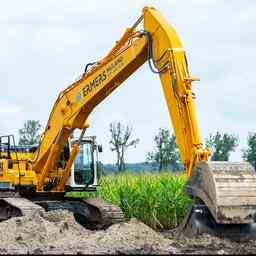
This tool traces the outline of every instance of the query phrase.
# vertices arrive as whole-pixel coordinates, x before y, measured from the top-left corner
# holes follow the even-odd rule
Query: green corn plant
[[[193,202],[183,191],[183,188],[186,182],[186,175],[174,174],[170,172],[161,172],[161,174],[144,173],[136,174],[132,174],[127,172],[115,176],[111,175],[102,178],[101,185],[95,193],[89,193],[83,192],[79,194],[72,193],[71,196],[87,197],[92,196],[98,196],[109,202],[119,205],[123,211],[126,219],[136,218],[155,229],[167,229],[176,227],[181,222],[185,215],[189,205]]]

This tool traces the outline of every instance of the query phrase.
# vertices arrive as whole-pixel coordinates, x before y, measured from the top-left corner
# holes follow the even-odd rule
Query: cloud
[[[0,103],[0,113],[1,117],[5,117],[14,116],[20,113],[21,113],[22,109],[22,107],[17,105],[5,102],[1,102],[3,103]]]
[[[24,117],[23,113],[23,109],[21,105],[20,107],[19,105],[6,102],[0,102],[0,121],[1,119],[0,126],[0,133],[1,135],[5,135],[14,134],[17,138],[18,131],[18,127],[20,128],[22,124],[22,118]]]

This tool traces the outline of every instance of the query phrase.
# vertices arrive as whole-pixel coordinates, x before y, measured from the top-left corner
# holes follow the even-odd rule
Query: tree
[[[256,133],[249,133],[248,137],[247,138],[247,144],[248,148],[245,150],[243,150],[243,159],[251,163],[255,169],[256,171]]]
[[[170,134],[169,130],[162,128],[160,128],[158,134],[154,137],[155,147],[153,151],[148,153],[147,156],[147,160],[157,162],[159,167],[159,171],[161,171],[168,168],[168,165],[172,165],[172,167],[176,170],[180,170],[182,167],[178,148],[175,141],[175,136]]]
[[[97,169],[97,175],[98,183],[100,183],[101,177],[106,175],[104,167],[104,165],[101,161],[97,161],[96,165]]]
[[[127,127],[123,126],[120,122],[115,123],[113,121],[110,125],[111,138],[110,142],[111,148],[112,151],[116,151],[117,160],[116,164],[119,172],[125,170],[125,162],[124,158],[126,150],[130,147],[136,147],[139,141],[139,139],[132,139],[131,141],[132,127],[126,126]]]
[[[233,152],[238,145],[238,137],[235,135],[230,134],[226,133],[222,134],[218,132],[215,134],[216,135],[210,134],[209,138],[206,139],[206,147],[208,147],[212,149],[213,153],[211,157],[211,160],[214,161],[228,161],[230,156],[230,153]]]
[[[19,145],[31,145],[38,144],[40,139],[39,130],[40,132],[41,124],[40,125],[39,121],[31,120],[26,120],[28,121],[24,122],[24,127],[20,129],[19,130]]]

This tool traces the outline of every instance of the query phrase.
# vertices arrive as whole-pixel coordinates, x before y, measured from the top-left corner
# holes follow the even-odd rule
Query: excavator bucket
[[[241,163],[221,162],[200,162],[194,167],[192,175],[185,186],[185,190],[191,197],[195,199],[195,204],[192,206],[180,228],[187,236],[193,236],[204,233],[210,233],[218,236],[230,238],[237,240],[243,240],[256,239],[256,173],[250,164],[246,162]]]

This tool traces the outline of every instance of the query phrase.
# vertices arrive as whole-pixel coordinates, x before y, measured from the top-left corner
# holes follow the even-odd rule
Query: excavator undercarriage
[[[107,202],[99,198],[91,198],[85,199],[66,197],[64,195],[56,194],[51,195],[44,193],[26,197],[21,197],[18,193],[0,192],[0,221],[3,221],[13,217],[23,216],[38,213],[45,211],[63,210],[67,210],[73,213],[76,221],[85,227],[89,229],[105,229],[111,225],[117,223],[124,221],[124,216],[122,210],[117,206]]]

